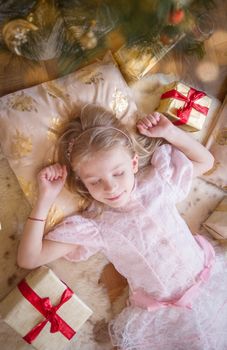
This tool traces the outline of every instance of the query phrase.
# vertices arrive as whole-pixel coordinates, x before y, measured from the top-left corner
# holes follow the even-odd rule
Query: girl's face
[[[90,157],[80,163],[78,174],[92,197],[96,200],[115,208],[124,206],[128,201],[134,185],[135,175],[138,169],[138,158],[136,154],[133,159],[124,147],[120,146],[107,151],[99,151],[95,153]]]

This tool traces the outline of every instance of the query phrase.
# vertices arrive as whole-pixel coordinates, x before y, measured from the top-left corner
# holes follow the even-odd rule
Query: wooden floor
[[[212,14],[211,19],[214,29],[213,33],[207,40],[205,44],[206,48],[206,56],[201,60],[194,57],[180,55],[173,50],[158,63],[153,68],[149,73],[174,73],[179,75],[180,79],[199,88],[204,90],[209,94],[214,96],[222,100],[227,92],[227,0],[217,0],[218,6]],[[6,52],[0,52],[0,96],[27,87],[49,80],[56,78],[58,76],[57,63],[53,60],[40,63],[34,66],[28,60],[11,54]],[[111,302],[118,298],[127,284],[126,280],[117,272],[111,264],[105,267],[100,280],[107,288]]]

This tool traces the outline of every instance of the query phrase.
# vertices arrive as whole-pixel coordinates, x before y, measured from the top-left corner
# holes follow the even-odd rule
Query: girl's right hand
[[[171,131],[174,127],[173,123],[166,117],[163,114],[156,112],[153,113],[148,115],[138,120],[137,124],[137,128],[141,134],[145,135],[145,136],[157,138],[158,137],[165,138],[168,142],[168,138],[171,132]]]
[[[64,186],[66,180],[67,174],[66,166],[64,164],[63,166],[58,163],[55,163],[55,164],[48,166],[44,168],[39,172],[37,177],[39,190],[39,197],[48,201],[51,205],[53,202],[61,191]]]

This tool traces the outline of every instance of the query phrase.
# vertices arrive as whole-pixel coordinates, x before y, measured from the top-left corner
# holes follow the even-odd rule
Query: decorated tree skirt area
[[[86,350],[112,349],[110,342],[101,334],[97,337],[94,330],[101,321],[107,322],[125,305],[126,294],[119,296],[112,306],[108,294],[108,288],[99,281],[104,267],[108,262],[104,255],[98,254],[84,262],[78,263],[72,263],[63,259],[59,259],[49,265],[59,278],[65,281],[69,286],[93,311],[92,315],[79,331],[67,348],[71,350],[75,349]],[[0,205],[1,228],[0,235],[0,262],[1,266],[0,273],[0,299],[4,298],[5,296],[28,272],[16,266],[16,254],[18,241],[26,218],[30,211],[30,208],[22,193],[15,177],[6,160],[2,155],[0,161],[0,194],[1,198]],[[201,225],[202,224],[224,196],[224,192],[215,186],[208,183],[201,179],[195,179],[188,198],[178,206],[180,212],[194,233],[199,233],[207,235],[209,239],[212,239]],[[145,113],[150,112],[157,108],[160,98],[162,85],[172,82],[176,77],[157,74],[143,79],[131,86],[135,99],[140,110]],[[0,348],[3,350],[24,350],[31,349],[31,346],[27,345],[20,336],[0,319]],[[211,124],[212,120],[201,130],[193,135],[202,142],[206,139],[206,135]],[[216,110],[220,107],[220,102],[215,100],[213,106],[213,111],[208,118],[215,118],[216,114]]]

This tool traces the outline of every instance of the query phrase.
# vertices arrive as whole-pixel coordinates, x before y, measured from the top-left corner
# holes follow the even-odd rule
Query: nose
[[[110,180],[106,180],[104,183],[104,191],[110,193],[114,193],[114,191],[115,191],[117,187],[117,183],[114,180],[114,179]]]

